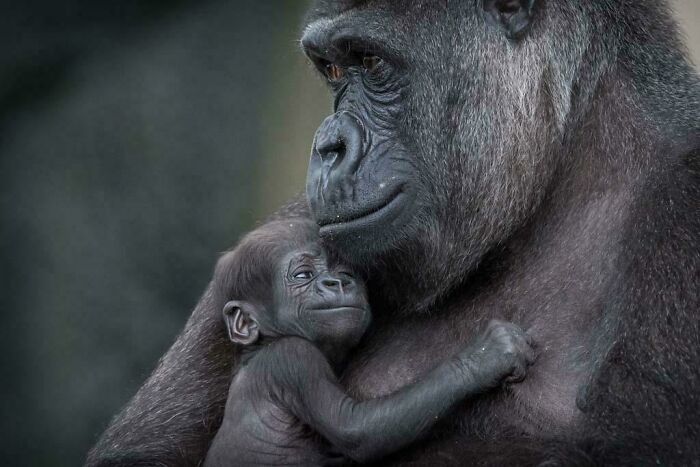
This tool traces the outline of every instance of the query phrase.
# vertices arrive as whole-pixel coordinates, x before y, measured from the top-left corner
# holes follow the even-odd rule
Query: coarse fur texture
[[[392,458],[396,465],[554,465],[560,464],[689,465],[700,459],[700,318],[700,84],[685,55],[665,0],[535,0],[526,30],[515,38],[491,19],[483,1],[357,1],[318,1],[310,11],[302,43],[320,70],[332,64],[330,76],[348,80],[349,89],[333,83],[339,115],[323,124],[317,136],[307,188],[313,217],[325,228],[327,245],[366,271],[375,315],[374,330],[354,353],[342,381],[360,399],[384,395],[411,383],[474,336],[482,324],[495,317],[518,323],[540,343],[538,361],[522,384],[462,406],[423,443]],[[117,418],[88,456],[88,465],[195,465],[203,458],[223,411],[232,359],[211,293],[207,291],[181,335],[150,378]],[[375,211],[380,185],[400,176],[403,197],[389,216]],[[380,86],[364,79],[376,66],[366,55],[381,57],[391,79]],[[280,218],[309,214],[302,200],[280,211]],[[333,224],[366,213],[380,213],[348,226]]]
[[[240,365],[232,381],[222,423],[206,456],[204,466],[346,465],[354,461],[366,462],[386,456],[420,439],[461,401],[500,387],[504,383],[521,382],[536,353],[523,330],[510,323],[492,321],[484,333],[455,355],[438,365],[419,381],[387,396],[366,401],[356,401],[343,390],[331,365],[338,367],[368,329],[371,317],[365,286],[351,268],[331,260],[319,246],[316,222],[302,219],[268,222],[246,236],[235,249],[219,260],[212,281],[225,300],[223,315],[231,341],[241,349]]]
[[[216,264],[213,281],[219,304],[235,298],[244,299],[264,304],[271,296],[275,279],[275,269],[279,260],[285,253],[318,241],[316,229],[307,218],[293,218],[271,221],[244,236],[235,249],[224,254]]]

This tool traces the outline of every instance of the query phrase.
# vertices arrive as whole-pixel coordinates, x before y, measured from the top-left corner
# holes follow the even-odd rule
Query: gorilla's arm
[[[696,388],[700,386],[700,372],[697,365],[700,342],[700,321],[696,318],[700,305],[700,258],[697,247],[700,243],[700,149],[681,157],[683,163],[673,164],[646,184],[643,196],[636,205],[627,227],[623,243],[627,246],[619,261],[617,278],[608,285],[605,304],[607,315],[600,327],[601,342],[593,348],[599,367],[581,390],[577,402],[584,426],[578,438],[564,437],[560,439],[514,438],[481,442],[458,436],[404,450],[384,461],[382,465],[420,466],[425,465],[464,465],[464,459],[479,459],[479,466],[518,465],[569,465],[586,466],[609,465],[693,465],[700,456],[698,444],[700,401]],[[658,267],[662,260],[666,267]]]
[[[231,378],[237,357],[227,337],[221,317],[222,304],[217,304],[210,284],[194,310],[183,331],[169,350],[161,359],[153,373],[132,399],[112,421],[98,442],[89,453],[86,466],[183,465],[196,465],[205,457],[209,444],[220,424]],[[274,220],[309,216],[305,198],[299,197],[283,207],[267,220]]]
[[[221,323],[220,309],[214,306],[211,285],[197,305],[184,330],[161,360],[153,373],[133,398],[113,421],[89,454],[86,465],[90,466],[147,465],[196,465],[204,456],[210,440],[217,430],[225,401],[235,356]]]
[[[606,325],[616,335],[587,390],[582,392],[578,405],[586,416],[588,450],[593,451],[598,465],[645,464],[653,462],[660,465],[688,465],[696,463],[700,456],[700,426],[697,415],[700,411],[700,371],[698,367],[700,343],[700,253],[700,149],[695,149],[672,162],[656,177],[649,180],[644,188],[644,194],[636,205],[623,242],[627,247],[621,256],[619,268],[625,275],[609,287],[609,316]]]

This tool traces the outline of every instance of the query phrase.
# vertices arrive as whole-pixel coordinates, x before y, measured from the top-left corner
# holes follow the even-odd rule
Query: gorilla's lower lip
[[[394,215],[400,210],[406,195],[400,186],[397,190],[382,203],[357,215],[347,218],[345,218],[338,222],[329,222],[320,224],[320,231],[321,235],[330,233],[340,230],[351,230],[356,227],[364,225],[377,223],[381,219],[387,216]]]

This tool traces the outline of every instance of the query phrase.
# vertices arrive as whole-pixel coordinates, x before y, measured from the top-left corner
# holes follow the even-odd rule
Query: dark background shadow
[[[205,286],[218,253],[233,244],[240,234],[302,188],[313,131],[331,106],[321,82],[313,77],[296,46],[304,0],[240,0],[218,1],[168,0],[28,0],[0,3],[0,304],[0,354],[2,421],[0,458],[4,465],[77,466],[115,412],[132,396],[178,333]],[[700,9],[696,0],[680,0],[681,16],[687,25],[698,25]],[[688,30],[691,44],[699,42],[696,30]]]
[[[5,3],[0,14],[0,258],[2,327],[2,462],[6,465],[81,465],[86,452],[112,416],[135,391],[180,330],[208,280],[218,253],[234,243],[240,233],[302,187],[313,130],[329,107],[322,84],[307,69],[296,43],[304,1],[241,1],[39,0]]]

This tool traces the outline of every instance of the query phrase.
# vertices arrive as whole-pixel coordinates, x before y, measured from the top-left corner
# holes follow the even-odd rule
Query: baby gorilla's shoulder
[[[311,342],[305,339],[297,337],[283,337],[268,345],[257,354],[247,366],[247,373],[260,377],[265,374],[265,379],[277,386],[297,386],[307,381],[323,377],[331,378],[333,373],[329,363],[320,350]]]

